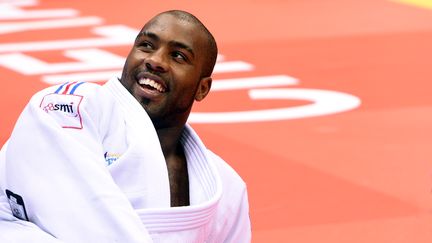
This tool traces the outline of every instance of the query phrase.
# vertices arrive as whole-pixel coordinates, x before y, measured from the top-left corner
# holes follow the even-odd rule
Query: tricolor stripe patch
[[[84,83],[86,82],[68,82],[63,84],[53,93],[60,94],[74,94],[74,93],[78,87]]]

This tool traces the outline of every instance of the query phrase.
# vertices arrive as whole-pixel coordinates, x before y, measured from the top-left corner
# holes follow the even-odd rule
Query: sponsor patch
[[[68,82],[59,86],[55,92],[51,94],[46,95],[41,101],[40,108],[50,115],[64,128],[82,129],[82,120],[79,109],[80,104],[82,100],[83,96],[74,94],[78,87],[79,87],[86,82]]]
[[[49,94],[44,97],[40,105],[40,108],[47,113],[57,121],[63,128],[67,128],[82,129],[82,121],[79,109],[79,107],[83,97],[79,95],[67,94],[60,94],[52,93],[54,94]]]

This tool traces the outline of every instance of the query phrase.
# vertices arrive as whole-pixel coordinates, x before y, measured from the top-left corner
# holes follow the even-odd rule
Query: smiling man
[[[183,11],[174,10],[159,14],[149,21],[139,33],[126,61],[121,78],[115,77],[102,86],[79,82],[72,82],[49,88],[37,93],[31,100],[18,120],[11,137],[0,151],[0,242],[241,242],[250,242],[251,236],[246,185],[233,169],[219,157],[206,148],[194,130],[186,123],[194,102],[203,100],[211,89],[211,74],[216,61],[217,49],[214,38],[206,28],[195,16]],[[66,106],[70,109],[54,109]]]
[[[217,57],[217,50],[214,38],[202,24],[194,17],[183,12],[176,11],[160,15],[146,24],[137,37],[134,45],[128,57],[122,73],[121,82],[145,109],[152,120],[159,137],[167,164],[170,180],[171,198],[172,206],[189,205],[189,188],[186,158],[185,158],[182,145],[179,141],[184,126],[191,110],[194,100],[202,101],[210,89],[212,80],[210,76]]]

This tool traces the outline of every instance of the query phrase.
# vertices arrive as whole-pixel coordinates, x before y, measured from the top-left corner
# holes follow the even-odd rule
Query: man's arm
[[[36,225],[40,229],[60,240],[68,242],[152,242],[147,232],[128,200],[114,182],[106,166],[103,155],[102,140],[107,128],[106,114],[116,118],[116,111],[113,107],[113,102],[101,93],[99,88],[89,84],[84,84],[72,93],[68,92],[61,93],[47,92],[36,95],[25,109],[20,117],[4,151],[5,155],[4,161],[0,161],[0,186],[2,190],[8,190],[21,197],[25,204],[28,220]]]

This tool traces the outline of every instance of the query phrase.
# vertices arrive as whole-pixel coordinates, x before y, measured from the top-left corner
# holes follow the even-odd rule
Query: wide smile
[[[138,80],[138,82],[143,88],[152,89],[157,91],[161,93],[165,93],[166,92],[166,88],[160,83],[156,82],[156,81],[149,78],[142,78]]]
[[[142,72],[136,75],[138,90],[135,92],[139,92],[136,94],[144,98],[151,99],[155,99],[165,94],[169,90],[166,84],[165,80],[158,76],[148,72]]]

